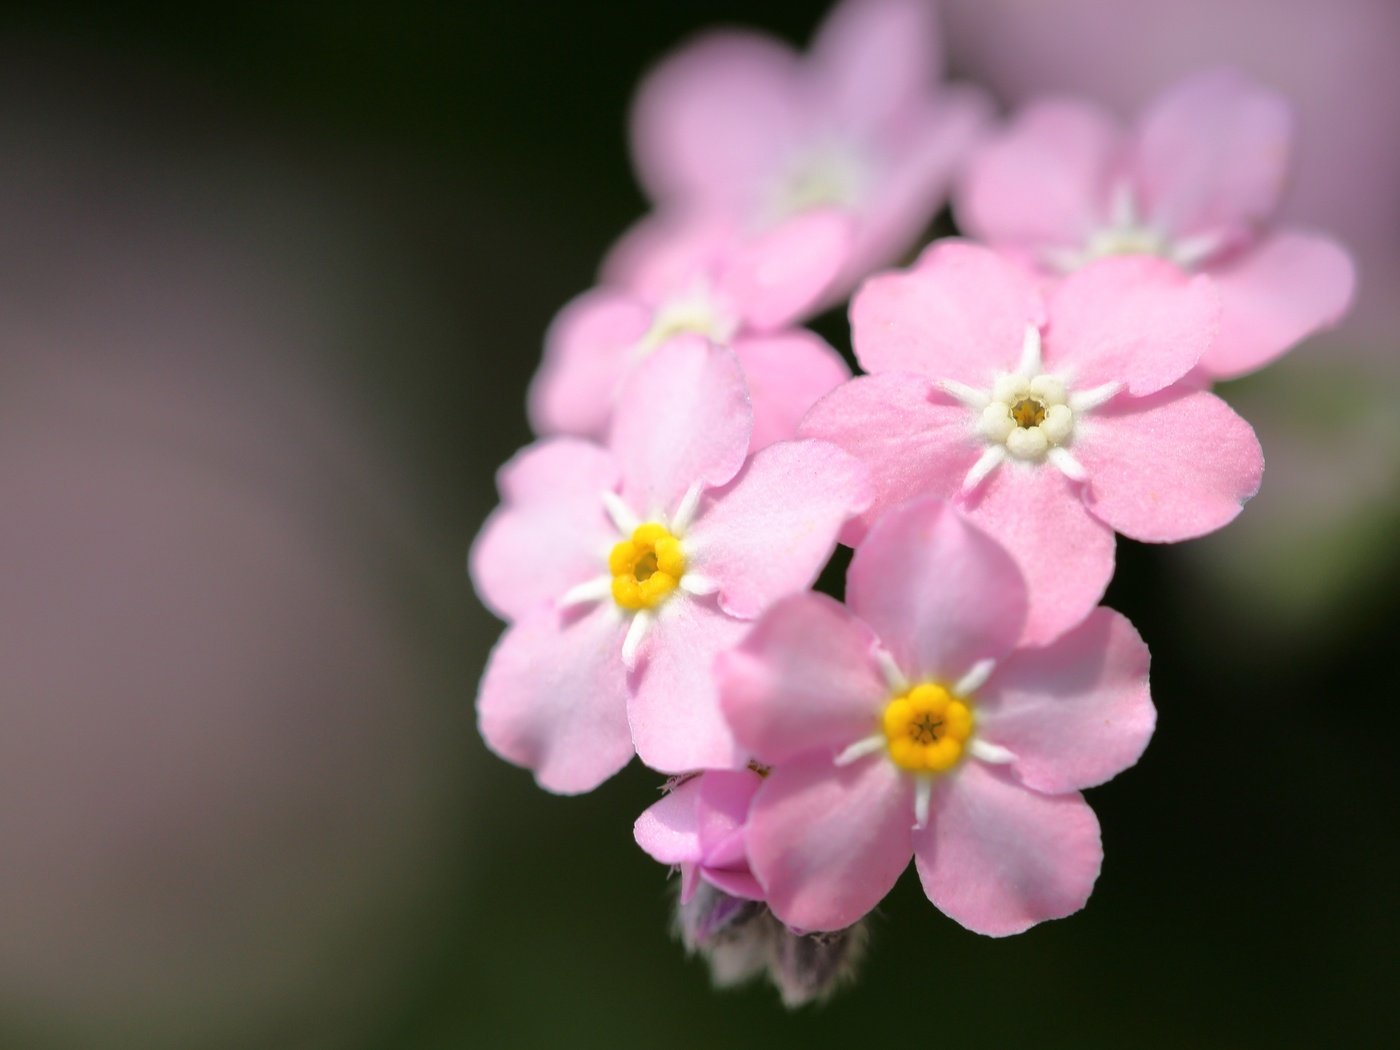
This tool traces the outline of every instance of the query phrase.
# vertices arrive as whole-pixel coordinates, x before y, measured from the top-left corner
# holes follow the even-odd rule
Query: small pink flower
[[[683,781],[645,811],[634,824],[634,835],[641,848],[660,863],[679,867],[681,874],[681,904],[689,903],[702,880],[731,897],[762,902],[764,894],[749,868],[745,843],[745,828],[750,802],[764,777],[752,769],[712,770]]]
[[[605,434],[624,381],[648,355],[675,338],[698,335],[731,348],[744,368],[754,411],[752,451],[794,436],[797,423],[813,402],[850,376],[842,358],[814,332],[788,329],[824,291],[846,257],[850,220],[830,210],[794,217],[760,236],[742,234],[731,222],[713,219],[676,220],[657,216],[640,224],[613,250],[613,260],[625,260],[626,280],[590,290],[563,307],[547,334],[544,360],[530,388],[529,407],[534,429],[541,434],[568,434],[601,439]]]
[[[1025,586],[1011,559],[993,540],[941,501],[923,499],[884,516],[854,557],[847,580],[848,608],[818,593],[799,594],[774,605],[742,643],[717,661],[721,703],[739,742],[773,770],[752,799],[745,838],[749,861],[773,912],[786,924],[808,930],[834,930],[854,923],[879,903],[914,856],[925,891],[940,910],[971,930],[1000,937],[1082,908],[1099,873],[1102,855],[1098,822],[1078,791],[1103,782],[1132,765],[1144,750],[1156,720],[1148,689],[1146,648],[1126,618],[1098,608],[1076,628],[1045,648],[1016,648],[1026,607]]]
[[[880,275],[868,281],[852,302],[853,341],[860,364],[873,375],[857,377],[817,403],[798,429],[803,436],[833,441],[870,467],[877,498],[844,538],[851,543],[886,510],[924,494],[953,499],[1010,550],[1031,590],[1026,642],[1046,642],[1082,619],[1101,597],[1114,569],[1114,531],[1145,542],[1174,542],[1208,533],[1232,520],[1259,487],[1264,461],[1252,429],[1219,398],[1182,381],[1210,345],[1220,310],[1208,277],[1189,278],[1167,263],[1148,257],[1104,259],[1068,276],[1045,301],[1024,271],[988,249],[953,240],[933,245],[909,271]]]
[[[622,768],[635,749],[645,763],[665,772],[742,767],[744,760],[719,712],[710,670],[716,654],[738,641],[754,618],[776,599],[809,586],[827,559],[843,522],[868,503],[868,482],[861,464],[830,444],[813,441],[779,442],[747,458],[752,416],[740,367],[732,353],[696,337],[673,340],[641,363],[622,390],[607,449],[575,438],[546,439],[520,452],[499,474],[502,501],[473,544],[469,566],[479,595],[488,606],[512,622],[488,660],[478,696],[479,724],[488,745],[505,759],[533,770],[542,787],[565,794],[589,790]]]
[[[1265,365],[1308,336],[1337,322],[1349,307],[1355,286],[1349,253],[1331,239],[1314,234],[1270,228],[1282,194],[1291,154],[1292,114],[1284,101],[1235,72],[1220,69],[1190,77],[1158,97],[1129,132],[1091,103],[1064,99],[1042,100],[1023,109],[1005,134],[977,150],[965,171],[955,200],[959,223],[967,233],[998,248],[1022,254],[1049,273],[1068,272],[1105,255],[1146,254],[1166,258],[1186,271],[1210,273],[1223,298],[1222,331],[1198,365],[1211,379],[1238,376]]]
[[[921,234],[943,200],[954,170],[989,112],[982,95],[970,89],[941,87],[940,35],[932,3],[927,0],[846,0],[827,17],[805,58],[769,35],[739,31],[711,33],[685,46],[650,74],[639,90],[632,117],[633,154],[640,179],[653,200],[664,209],[719,211],[760,229],[812,208],[839,207],[857,218],[857,231],[847,262],[827,301],[834,302],[873,268],[890,263]]]

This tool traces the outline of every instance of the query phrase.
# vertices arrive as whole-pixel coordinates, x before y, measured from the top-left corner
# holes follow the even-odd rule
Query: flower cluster
[[[500,470],[501,501],[472,546],[470,572],[480,598],[509,624],[487,663],[478,698],[479,727],[489,747],[558,794],[590,791],[636,757],[668,778],[664,796],[635,821],[637,844],[680,874],[679,932],[723,984],[767,973],[791,1005],[823,996],[848,972],[864,945],[863,923],[912,860],[930,902],[970,931],[1002,937],[1083,908],[1101,868],[1100,826],[1081,794],[1134,764],[1154,731],[1146,646],[1126,618],[1098,605],[1114,570],[1115,533],[1150,542],[1184,541],[1227,525],[1259,487],[1264,461],[1253,431],[1209,386],[1260,366],[1342,315],[1353,291],[1350,260],[1332,240],[1270,226],[1289,158],[1289,108],[1236,73],[1208,72],[1170,90],[1127,132],[1086,102],[1039,101],[1000,127],[979,91],[940,83],[934,13],[922,0],[844,0],[804,56],[761,34],[713,33],[671,55],[642,84],[631,121],[637,172],[656,207],[606,258],[599,285],[565,306],[550,329],[528,405],[539,439]],[[853,292],[850,337],[860,376],[802,322]],[[887,272],[950,195],[964,239],[935,241],[908,269]],[[840,542],[855,548],[841,601],[810,589]]]

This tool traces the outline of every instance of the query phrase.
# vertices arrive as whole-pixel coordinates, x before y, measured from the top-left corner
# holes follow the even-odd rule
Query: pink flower
[[[1124,617],[1101,608],[1047,648],[1016,649],[1026,607],[1026,588],[1011,559],[993,540],[942,501],[924,500],[891,511],[854,555],[847,582],[848,608],[818,593],[795,595],[772,607],[738,648],[718,660],[721,704],[739,742],[774,769],[751,800],[746,838],[749,861],[773,912],[790,926],[823,931],[848,926],[880,903],[913,855],[925,892],[940,910],[971,930],[1000,937],[1081,909],[1093,888],[1102,859],[1098,822],[1078,790],[1104,782],[1138,760],[1156,722],[1148,690],[1148,650]]]
[[[642,363],[623,387],[608,448],[570,437],[545,440],[522,450],[499,474],[502,501],[473,544],[469,566],[480,597],[492,609],[513,622],[491,653],[480,688],[477,708],[482,735],[498,755],[534,771],[541,786],[564,794],[589,790],[620,769],[636,749],[645,763],[666,772],[743,766],[745,759],[720,715],[710,670],[716,653],[734,644],[772,601],[809,586],[829,556],[842,523],[868,503],[866,472],[855,460],[829,444],[812,441],[780,442],[747,458],[752,416],[739,364],[732,353],[696,337],[673,340]]]
[[[625,273],[617,282],[593,289],[567,304],[549,329],[544,360],[532,384],[528,403],[534,428],[539,434],[569,434],[600,439],[605,435],[623,382],[649,354],[676,337],[699,335],[733,349],[744,369],[754,409],[752,451],[793,436],[797,423],[811,404],[850,376],[839,355],[818,336],[805,330],[785,330],[821,296],[846,257],[850,220],[829,210],[794,217],[760,236],[743,234],[730,222],[713,219],[674,220],[657,217],[640,223],[614,250],[609,268]]]
[[[1236,377],[1265,365],[1308,336],[1337,322],[1351,305],[1355,276],[1348,252],[1330,238],[1288,229],[1271,230],[1291,158],[1292,114],[1283,100],[1234,72],[1222,69],[1190,77],[1156,99],[1129,133],[1091,103],[1065,99],[1044,99],[1023,109],[1006,134],[983,145],[968,164],[957,193],[957,219],[966,232],[999,248],[1022,253],[1048,272],[1067,272],[1106,255],[1147,254],[1167,259],[1187,271],[1209,273],[1217,282],[1223,301],[1221,332],[1198,365],[1212,378]]]
[[[661,863],[679,867],[681,874],[681,904],[689,903],[702,880],[731,897],[762,902],[764,893],[749,869],[745,844],[745,828],[750,802],[764,777],[752,769],[733,770],[712,770],[681,782],[640,816],[633,827],[636,840],[645,852]]]
[[[1010,550],[1031,590],[1026,642],[1046,642],[1087,614],[1101,598],[1114,566],[1114,531],[1148,542],[1173,542],[1208,533],[1232,520],[1259,485],[1264,461],[1252,429],[1219,398],[1181,381],[1210,346],[1220,308],[1208,278],[1188,278],[1170,264],[1148,257],[1105,259],[1069,275],[1045,301],[1024,271],[985,248],[954,241],[935,244],[911,269],[870,279],[852,302],[855,354],[870,375],[856,378],[817,403],[798,429],[802,435],[836,442],[871,467],[876,501],[845,537],[851,543],[886,510],[923,494],[951,498]]]
[[[855,241],[828,301],[837,302],[865,273],[891,262],[918,238],[943,200],[953,172],[989,112],[982,95],[970,89],[941,87],[940,36],[932,3],[927,0],[846,0],[827,17],[806,57],[767,35],[741,31],[713,32],[689,44],[652,71],[639,90],[632,117],[633,156],[643,186],[662,209],[718,211],[759,229],[813,208],[839,207],[857,219]]]

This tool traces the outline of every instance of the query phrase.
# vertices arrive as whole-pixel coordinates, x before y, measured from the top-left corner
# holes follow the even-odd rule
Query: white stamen
[[[941,390],[969,407],[980,409],[987,405],[991,399],[987,393],[957,381],[945,379],[938,381],[935,385]]]
[[[1073,430],[1074,419],[1072,410],[1065,404],[1056,404],[1050,406],[1044,418],[1039,425],[1052,445],[1060,444],[1068,438]]]
[[[931,799],[933,784],[932,778],[921,776],[915,782],[915,829],[922,829],[926,827],[929,819]]]
[[[1113,186],[1110,208],[1110,221],[1114,227],[1121,230],[1134,228],[1137,224],[1137,216],[1133,191],[1130,183],[1125,180],[1120,180]]]
[[[1122,382],[1110,382],[1082,391],[1077,391],[1069,395],[1068,403],[1073,412],[1078,413],[1086,412],[1098,407],[1110,400],[1122,390]]]
[[[997,662],[992,659],[983,659],[972,666],[953,687],[953,692],[958,695],[964,697],[980,688],[988,679],[995,668]]]
[[[1060,447],[1049,449],[1047,456],[1050,463],[1056,467],[1069,479],[1078,482],[1087,480],[1087,473],[1082,465],[1067,449]]]
[[[909,687],[909,682],[888,651],[882,647],[875,650],[875,658],[889,688],[896,692],[905,692]]]
[[[1049,446],[1048,437],[1039,426],[1025,428],[1018,428],[1007,436],[1005,447],[1012,455],[1022,459],[1035,459],[1043,455]]]
[[[1061,379],[1054,375],[1042,373],[1034,377],[1029,384],[1029,391],[1037,397],[1048,407],[1064,405],[1067,396],[1065,383]]]
[[[684,533],[691,523],[698,505],[702,490],[701,482],[694,482],[688,488],[683,496],[671,521],[671,533],[676,534]]]
[[[617,493],[606,491],[601,495],[605,509],[616,528],[623,534],[630,535],[641,523]]]
[[[1024,338],[1020,362],[1018,366],[1017,373],[1024,378],[1029,379],[1041,373],[1042,369],[1041,333],[1036,325],[1028,324]]]
[[[862,739],[848,746],[834,760],[834,764],[838,767],[843,767],[880,750],[884,747],[886,742],[884,737],[879,734]]]
[[[720,587],[719,582],[713,579],[699,574],[687,572],[683,574],[679,582],[680,588],[688,593],[697,596],[703,596],[715,593]]]
[[[989,404],[983,409],[978,419],[977,430],[985,438],[995,443],[1004,442],[1017,425],[1005,402],[997,401]]]
[[[576,585],[568,590],[557,600],[556,607],[562,609],[594,602],[604,599],[610,595],[612,582],[611,577],[601,576]]]
[[[1004,765],[1015,761],[1016,756],[1012,751],[979,738],[974,738],[968,745],[970,754],[981,761],[993,765]]]
[[[1184,238],[1173,245],[1170,250],[1170,259],[1184,269],[1191,269],[1214,254],[1223,246],[1225,239],[1223,234],[1217,232],[1199,234]]]
[[[1071,249],[1058,248],[1045,250],[1042,254],[1042,259],[1048,267],[1062,273],[1069,273],[1079,269],[1088,262],[1088,256],[1082,251]]]
[[[991,401],[1010,405],[1020,398],[1027,390],[1027,382],[1024,376],[1013,374],[999,374],[994,381]]]
[[[641,610],[634,613],[623,642],[621,655],[624,668],[629,672],[635,670],[639,648],[652,620],[651,614],[645,610]]]
[[[1001,444],[989,446],[965,476],[962,486],[962,492],[967,493],[974,491],[987,476],[1005,460],[1007,453],[1006,445]]]

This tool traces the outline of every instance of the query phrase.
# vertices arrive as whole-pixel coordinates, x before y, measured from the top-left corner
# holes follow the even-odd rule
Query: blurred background
[[[1393,640],[1400,629],[1400,346],[1400,7],[1391,0],[953,0],[945,5],[951,68],[1012,104],[1050,88],[1089,93],[1124,113],[1198,65],[1232,62],[1295,97],[1303,126],[1289,218],[1335,232],[1357,251],[1363,290],[1352,322],[1224,393],[1257,427],[1270,461],[1263,492],[1234,526],[1211,539],[1161,551],[1124,543],[1109,601],[1132,617],[1153,648],[1160,731],[1140,767],[1090,795],[1104,826],[1107,864],[1088,910],[1005,942],[975,937],[937,914],[908,877],[879,914],[863,980],[824,1008],[787,1016],[766,987],[719,995],[669,936],[666,874],[632,845],[630,827],[659,780],[635,766],[587,798],[555,799],[487,752],[474,731],[474,684],[499,627],[469,593],[464,551],[494,499],[493,469],[528,439],[522,397],[553,311],[590,283],[600,254],[645,205],[629,174],[623,115],[638,75],[685,35],[714,23],[748,23],[805,42],[824,4],[152,4],[45,1],[0,10],[0,1047],[11,1048],[447,1048],[792,1046],[919,1039],[986,1047],[1386,1045],[1396,1030],[1397,719]],[[817,325],[840,347],[849,343],[837,313]]]

